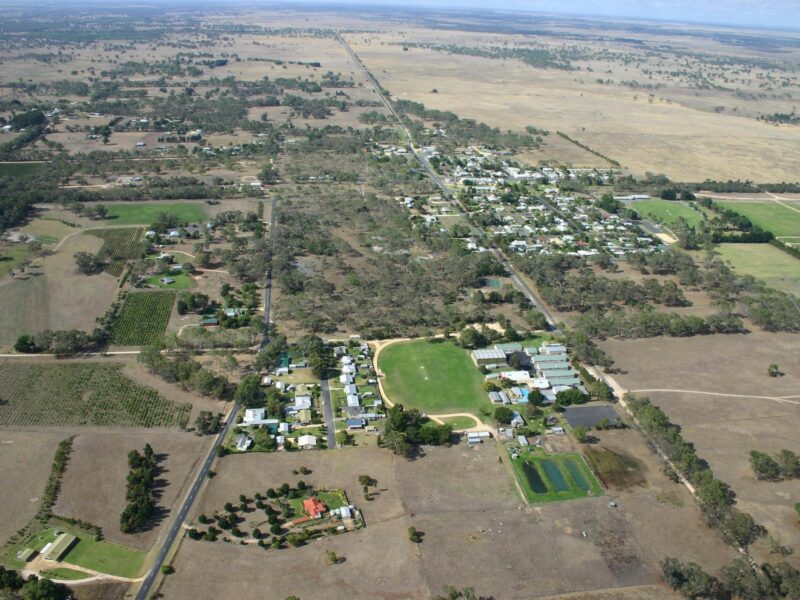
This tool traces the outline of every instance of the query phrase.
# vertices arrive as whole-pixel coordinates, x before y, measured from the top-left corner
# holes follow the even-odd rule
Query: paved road
[[[235,422],[238,406],[234,405],[223,428],[218,435],[199,471],[192,486],[187,495],[178,514],[169,529],[153,564],[144,579],[136,595],[136,600],[146,600],[151,590],[152,586],[169,551],[181,530],[189,510],[193,504],[206,478],[211,466],[217,454],[217,449]]]
[[[153,564],[144,579],[136,596],[136,600],[146,600],[150,593],[153,584],[164,562],[169,551],[181,530],[190,509],[195,501],[204,481],[217,454],[217,450],[233,425],[238,411],[238,405],[234,404],[224,427],[218,435],[199,471],[191,488],[183,502],[177,516],[170,527]],[[268,328],[270,317],[271,303],[272,269],[270,264],[266,276],[264,308],[264,333],[260,347],[263,349],[267,342]],[[274,245],[274,238],[276,207],[276,200],[273,196],[272,203],[270,230],[270,247]],[[335,448],[335,431],[333,431],[334,441]],[[328,382],[323,382],[326,389]]]
[[[268,342],[270,319],[272,284],[272,268],[271,261],[274,250],[275,231],[277,199],[273,194],[271,202],[270,227],[269,231],[270,257],[270,263],[266,277],[265,291],[264,312],[264,333],[260,347],[262,351]]]
[[[323,403],[323,413],[327,430],[327,447],[334,450],[337,446],[336,441],[336,432],[335,427],[333,406],[329,388],[329,380],[321,380],[320,386]]]

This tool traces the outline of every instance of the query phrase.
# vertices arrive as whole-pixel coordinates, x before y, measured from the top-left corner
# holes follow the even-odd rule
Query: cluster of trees
[[[683,337],[719,333],[742,333],[746,331],[743,321],[736,315],[729,313],[717,313],[704,318],[694,315],[685,316],[674,313],[662,313],[647,305],[634,310],[593,310],[576,318],[575,326],[591,336],[601,338],[609,337],[632,338],[654,337],[663,335],[675,337]]]
[[[98,328],[91,335],[79,330],[45,331],[34,335],[22,334],[17,340],[14,346],[16,351],[26,353],[54,353],[56,357],[63,358],[86,352],[96,351],[106,343],[108,332],[104,329]]]
[[[185,389],[195,391],[202,395],[222,399],[228,392],[228,380],[223,376],[218,376],[212,371],[203,367],[185,353],[176,353],[171,356],[163,354],[161,345],[144,346],[138,356],[138,361],[146,367],[151,373],[156,374],[168,382],[179,384]]]
[[[156,475],[158,471],[157,458],[151,446],[146,444],[142,454],[135,450],[128,453],[129,473],[127,479],[126,499],[128,503],[120,517],[120,528],[123,533],[134,533],[142,530],[152,515],[156,507],[155,494]]]
[[[215,414],[209,411],[200,411],[195,422],[195,428],[198,435],[210,435],[217,434],[220,430],[222,426],[222,413],[217,413]]]
[[[775,481],[786,479],[792,479],[800,477],[800,457],[793,451],[787,449],[783,449],[773,457],[773,456],[767,453],[755,450],[751,450],[750,455],[750,463],[756,478],[760,480]]]
[[[702,598],[710,600],[728,600],[732,597],[748,600],[768,600],[795,599],[800,597],[800,571],[783,561],[776,564],[753,565],[746,557],[739,558],[723,568],[721,580],[705,572],[700,565],[692,562],[685,563],[677,559],[669,557],[664,559],[659,563],[666,583],[684,597],[693,599]]]
[[[697,456],[694,446],[683,439],[680,427],[670,422],[666,414],[646,398],[636,398],[630,397],[627,405],[649,438],[662,450],[680,472],[695,488],[704,515],[709,525],[717,528],[728,542],[741,547],[747,547],[766,533],[765,529],[754,521],[752,516],[735,508],[735,493],[727,484],[715,478],[709,464]]]
[[[25,579],[15,570],[6,568],[0,565],[0,592],[3,598],[10,600],[67,600],[72,598],[72,592],[67,586],[54,582],[49,579],[39,579],[34,574]]]
[[[387,413],[385,432],[382,438],[382,446],[391,449],[395,454],[403,456],[410,456],[418,445],[437,445],[450,444],[452,437],[452,428],[449,424],[439,425],[421,414],[417,409],[405,410],[403,406],[398,404],[390,408]]]
[[[201,313],[205,311],[209,306],[210,302],[208,296],[199,292],[184,292],[178,299],[176,305],[177,312],[182,315],[188,312]]]
[[[82,251],[74,254],[75,263],[78,270],[81,274],[90,275],[101,273],[105,267],[105,263],[94,254],[89,252]]]

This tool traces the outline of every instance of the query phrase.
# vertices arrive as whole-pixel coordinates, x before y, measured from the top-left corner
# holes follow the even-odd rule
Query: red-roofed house
[[[323,502],[316,497],[312,497],[307,499],[303,500],[303,509],[310,517],[315,518],[319,517],[323,513],[327,511],[327,508]]]

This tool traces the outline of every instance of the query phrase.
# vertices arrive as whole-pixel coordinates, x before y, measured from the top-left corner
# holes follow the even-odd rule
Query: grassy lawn
[[[379,367],[385,375],[383,383],[385,391],[392,402],[433,414],[457,412],[478,412],[480,408],[489,405],[488,398],[482,387],[483,377],[473,363],[467,351],[450,342],[431,343],[424,340],[395,343],[382,350],[379,359]]]
[[[717,201],[717,205],[736,212],[747,217],[755,224],[766,230],[771,232],[777,237],[795,237],[800,236],[800,213],[775,202],[733,202]]]
[[[54,245],[64,237],[70,233],[76,231],[76,229],[57,221],[49,219],[34,219],[21,228],[22,232],[32,235],[44,245]]]
[[[82,534],[78,534],[79,540],[64,558],[63,562],[112,575],[131,578],[136,577],[142,569],[145,553],[140,551],[103,541],[95,541],[92,537]]]
[[[161,276],[157,275],[151,277],[146,280],[148,284],[161,288],[172,289],[188,289],[195,286],[195,281],[188,274],[180,272],[176,272],[170,274]],[[169,277],[175,281],[171,284],[161,283],[160,280],[163,277]]]
[[[583,458],[578,453],[571,453],[547,456],[529,451],[523,453],[511,463],[522,488],[530,503],[541,503],[602,495],[602,489]]]
[[[137,576],[142,569],[145,556],[144,552],[104,541],[95,541],[91,535],[66,527],[54,527],[50,526],[34,533],[15,545],[9,546],[2,562],[16,568],[25,566],[15,557],[20,550],[30,548],[39,552],[48,544],[57,539],[56,531],[66,531],[76,536],[78,540],[62,560],[65,568],[56,568],[50,571],[68,572],[74,574],[79,572],[68,568],[69,564],[117,576],[132,578]],[[85,579],[85,573],[80,576],[73,575],[63,577],[52,575],[50,577],[68,579]]]
[[[724,260],[729,261],[735,270],[741,274],[751,275],[762,280],[771,287],[790,293],[800,295],[800,260],[768,244],[721,244],[717,248]]]
[[[45,578],[63,580],[78,580],[85,579],[92,576],[84,572],[66,568],[55,568],[41,571],[41,575]]]
[[[651,199],[632,202],[631,207],[642,215],[648,217],[657,222],[667,225],[674,224],[680,217],[684,218],[690,226],[695,226],[703,220],[701,213],[687,205],[680,202],[657,199]]]
[[[0,277],[7,275],[11,270],[15,270],[23,259],[28,255],[28,248],[26,244],[21,244],[17,244],[0,246]]]
[[[192,223],[202,221],[207,218],[207,211],[202,203],[195,202],[191,203],[182,202],[146,203],[131,202],[127,204],[119,204],[107,205],[109,223],[116,225],[125,225],[150,224],[155,221],[159,213],[167,213],[176,215],[179,221]]]
[[[477,425],[473,419],[466,417],[449,417],[442,420],[447,424],[452,426],[454,430],[467,429],[471,428]]]

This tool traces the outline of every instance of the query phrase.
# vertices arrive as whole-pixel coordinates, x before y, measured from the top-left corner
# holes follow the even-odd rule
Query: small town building
[[[317,446],[317,437],[312,435],[300,435],[297,439],[298,448],[303,449],[315,449]]]
[[[506,355],[504,351],[493,348],[488,348],[484,349],[479,349],[472,351],[471,356],[474,363],[479,367],[483,366],[487,367],[506,364]]]

